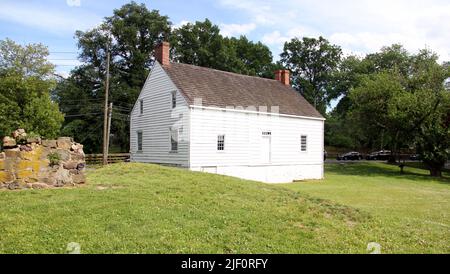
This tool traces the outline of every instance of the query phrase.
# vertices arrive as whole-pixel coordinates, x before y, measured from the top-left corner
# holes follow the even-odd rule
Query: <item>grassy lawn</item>
[[[450,253],[450,184],[449,180],[429,180],[421,170],[409,168],[405,170],[416,173],[399,176],[396,168],[380,164],[338,166],[327,166],[327,179],[323,181],[299,183],[288,185],[269,185],[232,178],[146,164],[117,164],[89,172],[89,182],[86,186],[74,189],[12,191],[0,191],[0,253],[64,253],[68,242],[80,242],[83,253],[365,253],[368,242],[379,242],[383,247],[383,252],[393,253],[408,252],[431,253]]]
[[[377,224],[371,231],[375,237],[375,241],[381,243],[386,252],[419,253],[450,253],[450,180],[449,173],[444,173],[445,179],[432,179],[428,177],[429,171],[410,167],[405,168],[406,175],[400,175],[398,167],[380,163],[368,163],[366,164],[343,164],[327,165],[326,170],[326,180],[319,182],[304,182],[286,185],[284,187],[308,195],[325,199],[355,208],[368,213],[376,220]]]

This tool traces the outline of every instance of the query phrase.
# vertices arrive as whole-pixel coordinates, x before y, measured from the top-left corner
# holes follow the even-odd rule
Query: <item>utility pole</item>
[[[106,71],[105,92],[104,113],[104,120],[103,141],[103,165],[107,165],[108,163],[108,151],[107,142],[109,138],[108,133],[108,106],[109,86],[109,79],[110,77],[109,72],[110,62],[110,58],[109,45],[107,48],[107,58]]]
[[[111,126],[112,112],[113,108],[113,104],[111,101],[108,111],[108,123],[107,127],[108,127],[107,133],[106,150],[106,155],[109,155],[110,140]]]

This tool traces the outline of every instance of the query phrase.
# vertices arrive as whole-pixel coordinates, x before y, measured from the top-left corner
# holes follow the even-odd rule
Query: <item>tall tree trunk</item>
[[[397,158],[396,160],[398,146],[399,132],[400,131],[397,131],[394,142],[392,152],[391,150],[391,154],[389,158],[388,163],[394,164],[397,163]]]
[[[439,165],[439,167],[435,166],[431,166],[430,169],[430,176],[432,177],[436,177],[441,178],[442,176],[442,169]]]

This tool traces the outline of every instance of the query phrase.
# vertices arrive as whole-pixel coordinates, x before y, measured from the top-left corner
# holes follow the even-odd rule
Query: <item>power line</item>
[[[90,116],[103,114],[101,113],[88,113],[86,114],[81,114],[71,115],[67,115],[65,116],[66,118],[77,117]]]
[[[119,108],[115,107],[115,110],[123,111],[128,112],[132,111],[130,110],[132,109],[123,108]]]
[[[112,117],[113,120],[125,122],[130,122],[130,119],[119,118],[117,117]]]
[[[82,106],[89,106],[102,104],[102,101],[69,101],[60,101],[62,102],[57,102],[65,106],[81,105]]]
[[[123,114],[113,113],[113,117],[114,116],[117,118],[123,118],[127,119],[131,116],[129,115]]]
[[[87,137],[91,137],[92,134],[97,134],[97,130],[100,129],[101,125],[102,127],[102,123],[100,123],[100,124],[86,134],[84,138],[82,138],[84,139],[79,142],[82,143],[87,139],[89,138]]]
[[[100,102],[97,103],[85,104],[80,103],[76,104],[72,104],[60,103],[60,106],[65,107],[79,106],[82,107],[95,107],[103,104]]]
[[[117,102],[117,103],[122,105],[119,105],[123,107],[128,106],[131,110],[134,106],[134,104],[129,104],[122,102]]]
[[[61,100],[57,102],[79,102],[94,101],[102,101],[105,99],[69,99],[65,100]]]

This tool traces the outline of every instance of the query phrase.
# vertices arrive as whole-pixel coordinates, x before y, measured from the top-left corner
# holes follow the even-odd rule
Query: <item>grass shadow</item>
[[[337,174],[355,176],[365,176],[369,177],[380,176],[385,176],[395,178],[403,178],[418,181],[431,180],[450,185],[450,173],[446,171],[443,172],[443,178],[434,178],[430,177],[426,170],[421,170],[414,167],[405,167],[403,175],[400,171],[400,168],[396,165],[389,164],[385,163],[379,163],[375,164],[371,163],[339,163],[337,164],[328,164],[326,167],[326,171],[335,173]]]

